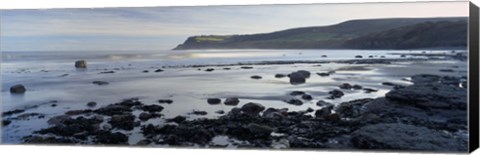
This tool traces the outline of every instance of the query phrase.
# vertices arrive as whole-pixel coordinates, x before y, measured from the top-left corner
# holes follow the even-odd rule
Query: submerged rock
[[[302,94],[302,99],[307,100],[312,100],[313,98],[311,95],[305,94],[303,96]]]
[[[94,81],[91,83],[98,85],[108,85],[109,83],[110,82],[102,81]]]
[[[165,70],[159,69],[158,69],[153,72],[163,72]]]
[[[186,120],[186,117],[182,116],[178,115],[180,116],[177,116],[171,119],[167,119],[167,121],[174,122],[178,124],[181,123]]]
[[[20,84],[16,84],[18,85],[15,85],[11,87],[10,88],[10,93],[15,94],[22,94],[26,92],[26,88],[22,85]]]
[[[283,78],[287,76],[288,75],[282,74],[275,74],[275,78]]]
[[[294,85],[301,84],[305,83],[306,82],[306,78],[309,78],[310,76],[310,72],[302,70],[295,72],[293,72],[288,75],[290,79],[290,83]]]
[[[351,85],[348,83],[344,83],[338,87],[341,89],[345,89],[349,90],[353,88],[352,85]]]
[[[292,96],[302,95],[306,93],[302,91],[293,91],[289,94]]]
[[[144,105],[142,108],[142,110],[150,112],[161,112],[164,108],[163,106],[157,105]]]
[[[323,76],[321,77],[326,76],[330,76],[330,73],[317,73],[318,76]]]
[[[190,114],[199,115],[206,115],[209,114],[205,111],[201,111],[195,110]]]

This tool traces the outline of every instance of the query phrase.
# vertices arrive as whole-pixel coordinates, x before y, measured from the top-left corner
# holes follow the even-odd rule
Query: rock
[[[316,105],[320,107],[328,106],[332,106],[334,105],[328,102],[322,101],[324,100],[318,100],[320,101],[316,102]]]
[[[375,56],[370,55],[367,57],[372,58]]]
[[[368,93],[377,92],[378,90],[370,88],[364,88],[362,89],[366,92],[364,93]]]
[[[356,84],[352,86],[353,89],[358,90],[364,88],[361,86]]]
[[[301,84],[305,83],[306,81],[306,77],[304,73],[294,72],[290,74],[289,73],[290,83],[294,85]]]
[[[66,115],[59,115],[61,116],[56,116],[49,119],[47,122],[49,125],[53,125],[57,126],[64,123],[64,122],[68,121],[72,121],[72,118],[70,116]]]
[[[322,77],[329,76],[331,75],[328,73],[315,73],[318,75]]]
[[[224,68],[222,69],[224,70],[231,70],[231,68],[226,67]]]
[[[221,99],[217,98],[208,98],[207,101],[207,103],[213,105],[220,104],[221,103]]]
[[[113,71],[107,71],[103,72],[100,72],[100,74],[112,74],[116,72]]]
[[[320,57],[324,58],[327,58],[327,55],[323,55]]]
[[[325,119],[328,121],[335,122],[339,122],[341,119],[339,114],[337,113],[331,113],[333,114],[329,114],[328,117],[327,115]]]
[[[250,77],[253,79],[262,79],[262,77],[257,75],[254,75]]]
[[[3,126],[9,126],[7,125],[11,124],[12,121],[10,120],[3,120],[2,123]]]
[[[302,91],[292,91],[290,94],[292,96],[303,95],[306,93]]]
[[[288,75],[282,74],[275,74],[275,78],[283,78],[287,76]]]
[[[93,112],[92,110],[89,109],[85,110],[74,110],[68,111],[64,114],[72,116],[74,115],[78,115],[85,114]]]
[[[329,105],[331,106],[327,106],[321,109],[316,111],[315,113],[315,117],[320,118],[324,118],[330,115],[333,108],[333,105]]]
[[[186,117],[182,116],[178,115],[180,116],[177,116],[173,118],[168,120],[168,121],[177,123],[178,124],[179,124],[186,120]]]
[[[131,111],[130,107],[123,105],[108,105],[108,106],[92,111],[99,114],[111,116],[114,115],[118,115],[122,114],[126,112],[132,112],[132,109]]]
[[[304,104],[303,103],[301,100],[297,99],[292,99],[284,101],[289,104],[295,105],[299,106]]]
[[[360,55],[356,55],[355,58],[362,58],[364,57]]]
[[[110,82],[100,81],[94,81],[91,83],[98,85],[108,85],[109,83]]]
[[[110,132],[101,132],[96,136],[94,141],[98,144],[119,144],[126,145],[129,143],[127,143],[129,138],[126,135],[119,132],[112,133]]]
[[[441,77],[437,75],[421,74],[417,75],[415,75],[411,77],[411,81],[415,84],[419,84],[432,83],[440,81]]]
[[[78,68],[87,68],[87,64],[85,60],[79,60],[75,62],[75,67]]]
[[[51,104],[51,107],[56,107],[58,105],[56,104]]]
[[[22,85],[20,84],[16,84],[18,85],[15,85],[11,87],[10,88],[10,93],[15,94],[24,94],[26,92],[26,88]]]
[[[153,117],[153,115],[149,113],[145,112],[143,112],[139,114],[139,119],[142,121],[146,121]]]
[[[305,94],[303,96],[302,94],[302,99],[307,100],[312,100],[313,98],[311,95]]]
[[[272,131],[273,133],[273,129],[270,127],[265,125],[261,125],[254,123],[249,123],[247,126],[248,130],[252,133],[256,135],[255,136],[265,137],[269,137],[271,133]]]
[[[158,100],[158,103],[164,103],[169,104],[173,103],[173,100],[167,99],[162,99]]]
[[[243,66],[239,68],[243,69],[253,69],[253,67],[249,66]]]
[[[306,108],[308,109],[304,111],[308,112],[306,113],[314,112],[314,109],[313,109],[309,107],[310,108]]]
[[[208,68],[204,70],[207,72],[211,72],[215,70],[212,68]]]
[[[425,84],[417,84],[411,85],[402,89],[393,90],[387,93],[385,96],[387,99],[392,100],[411,105],[424,109],[440,108],[445,109],[449,109],[453,108],[457,109],[466,110],[467,108],[467,90],[459,87],[435,82],[431,83]]]
[[[158,69],[153,72],[163,72],[165,70],[159,69]]]
[[[352,138],[351,141],[354,146],[361,149],[378,149],[401,150],[435,151],[450,152],[467,151],[468,147],[467,141],[459,140],[451,135],[424,127],[420,127],[411,125],[396,123],[392,123],[388,124],[378,124],[365,126],[357,130],[351,134]]]
[[[113,128],[123,129],[124,130],[133,130],[133,129],[135,126],[135,121],[134,123],[135,116],[130,113],[125,113],[127,114],[118,115],[114,115],[112,116],[110,121],[108,122],[111,124]]]
[[[335,109],[335,111],[341,115],[343,117],[356,117],[360,116],[362,112],[361,113],[362,106],[373,100],[373,99],[366,98],[364,99],[359,99],[340,103]]]
[[[224,102],[225,105],[229,105],[234,106],[238,105],[240,101],[239,100],[238,98],[234,97],[230,98],[227,98]]]
[[[215,111],[215,113],[219,114],[223,114],[226,113],[222,110],[217,110],[219,111]]]
[[[254,115],[255,116],[257,115],[264,110],[265,110],[265,107],[263,105],[256,103],[250,102],[246,104],[241,107],[241,111],[250,115]]]
[[[309,71],[304,70],[300,70],[296,72],[302,74],[303,74],[305,78],[309,78],[311,74]]]
[[[399,56],[403,58],[407,56],[405,54],[401,54],[401,55]]]
[[[94,107],[98,104],[96,102],[90,101],[92,102],[88,102],[87,105],[89,107]]]
[[[329,99],[333,99],[340,98],[345,95],[344,94],[342,91],[336,89],[331,91],[328,93],[332,96],[329,97]]]
[[[352,85],[351,85],[348,83],[344,83],[338,87],[341,89],[348,89],[349,90],[353,88]]]
[[[205,111],[202,111],[194,110],[192,113],[192,114],[197,115],[206,115],[209,114]]]
[[[161,112],[164,108],[163,106],[157,105],[144,105],[142,108],[142,110],[150,112]]]
[[[288,114],[288,109],[281,109],[269,108],[263,112],[262,117],[267,118],[283,118],[287,116]]]

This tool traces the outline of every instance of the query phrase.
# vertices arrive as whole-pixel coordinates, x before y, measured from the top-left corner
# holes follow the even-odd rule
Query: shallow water
[[[213,97],[223,99],[230,97],[238,97],[241,101],[237,108],[249,102],[257,102],[267,107],[284,108],[294,111],[319,108],[315,103],[322,100],[336,104],[354,99],[383,97],[392,87],[380,85],[384,82],[391,82],[408,85],[409,81],[401,80],[415,74],[425,73],[440,74],[466,74],[466,62],[448,61],[435,62],[397,63],[388,65],[378,64],[370,65],[329,63],[315,64],[267,65],[251,65],[254,69],[242,69],[238,66],[230,66],[231,70],[224,70],[225,67],[185,68],[163,68],[164,72],[155,73],[156,69],[166,65],[225,64],[244,62],[282,60],[335,60],[352,59],[356,55],[384,56],[388,58],[401,58],[397,55],[391,55],[387,53],[408,53],[421,51],[373,51],[351,50],[211,50],[207,51],[171,51],[162,53],[152,52],[145,52],[136,54],[126,53],[93,53],[89,52],[81,53],[51,52],[39,53],[27,52],[17,53],[9,52],[3,53],[2,72],[2,112],[18,109],[28,109],[23,113],[37,113],[44,114],[46,118],[39,118],[33,117],[28,120],[15,120],[10,125],[3,127],[2,138],[3,143],[20,143],[22,137],[29,135],[33,131],[47,127],[46,121],[53,116],[60,115],[69,110],[88,109],[86,102],[94,101],[98,103],[96,108],[117,102],[123,99],[137,97],[145,104],[157,104],[158,99],[173,99],[173,104],[162,104],[165,108],[162,112],[165,117],[148,121],[141,124],[156,123],[161,123],[164,118],[172,118],[179,115],[185,116],[189,119],[204,118],[213,118],[221,116],[214,111],[222,110],[226,112],[236,106],[216,105],[208,105],[206,100]],[[361,90],[345,90],[345,96],[334,100],[326,99],[330,90],[337,89],[341,83],[359,84],[364,87],[378,89],[376,93],[366,93]],[[280,73],[287,74],[299,70],[307,70],[313,73],[306,84],[292,85],[288,82],[288,78],[274,78],[275,74]],[[313,100],[304,102],[302,106],[289,105],[283,101],[292,98],[289,93],[295,90],[305,91],[313,96]],[[24,84],[28,91],[22,95],[14,95],[9,93],[9,87],[16,84]],[[142,137],[138,128],[129,132],[131,145],[139,141]],[[77,69],[73,68],[74,60],[85,59],[88,63],[88,69]],[[201,116],[188,114],[195,110],[207,111],[209,115]],[[326,77],[320,77],[314,73],[336,71],[336,73]],[[100,86],[92,84],[92,81],[108,81],[109,85]],[[457,71],[453,73],[438,72],[443,68],[452,68]],[[114,70],[115,74],[99,74],[107,70]],[[252,74],[262,76],[259,80],[251,79]],[[215,68],[213,72],[205,72],[205,68]],[[57,101],[56,107],[52,107],[50,101]],[[363,68],[365,69],[345,69],[345,67]],[[7,118],[12,118],[19,115],[12,115]],[[329,55],[323,59],[321,55]],[[150,70],[144,74],[142,70]],[[447,52],[445,51],[430,51],[434,52]]]

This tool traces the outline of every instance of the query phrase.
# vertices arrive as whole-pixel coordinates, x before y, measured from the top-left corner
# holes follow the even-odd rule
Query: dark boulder
[[[305,73],[298,72],[294,72],[288,75],[290,79],[289,82],[294,85],[301,84],[305,83],[306,82],[306,78],[307,78]]]
[[[345,102],[340,103],[335,109],[335,111],[341,115],[343,117],[357,117],[361,115],[362,114],[361,110],[363,105],[364,105],[373,100],[373,99],[366,98],[364,99],[359,99],[351,101]]]
[[[11,87],[10,88],[10,93],[15,94],[22,94],[26,92],[26,88],[22,85],[20,84],[16,84],[18,85],[15,85]]]
[[[313,98],[311,95],[305,94],[303,96],[302,94],[302,99],[307,100],[312,100]]]
[[[87,64],[85,60],[79,60],[75,62],[75,67],[78,68],[87,68]]]
[[[108,144],[121,145],[125,145],[129,144],[127,143],[129,138],[125,134],[118,132],[113,133],[105,131],[104,132],[100,132],[96,137],[95,135],[94,141],[98,144]]]
[[[333,105],[330,105],[316,111],[315,113],[315,117],[320,118],[324,118],[331,114],[332,108],[333,110]]]
[[[253,69],[253,67],[249,66],[243,66],[239,68],[243,69]]]
[[[248,130],[257,137],[269,137],[271,133],[272,131],[273,133],[273,129],[271,127],[264,125],[262,125],[254,123],[249,123],[247,126]]]
[[[215,70],[212,68],[208,68],[204,70],[207,72],[211,72]]]
[[[334,105],[328,102],[322,101],[324,100],[320,100],[316,102],[316,105],[320,107],[328,106],[332,106],[331,105],[333,106]]]
[[[275,74],[275,78],[283,78],[287,76],[288,75],[282,74]]]
[[[230,98],[227,98],[224,102],[225,105],[229,105],[234,106],[238,105],[240,101],[239,100],[238,98],[234,97]]]
[[[362,58],[364,57],[360,55],[356,55],[355,58]]]
[[[264,110],[265,110],[265,107],[263,105],[256,103],[250,102],[246,104],[241,107],[241,111],[250,115],[254,115],[255,116],[257,115]]]
[[[329,76],[331,75],[328,73],[315,73],[318,75],[322,77]]]
[[[207,103],[213,105],[220,104],[221,103],[221,99],[217,98],[208,98],[207,101]]]
[[[158,100],[158,103],[164,103],[169,104],[173,103],[173,100],[167,99],[162,99]]]
[[[354,146],[361,149],[378,149],[401,150],[433,151],[452,152],[467,151],[468,141],[458,139],[451,135],[424,127],[420,127],[406,124],[392,123],[394,124],[378,124],[365,126],[357,130],[351,134],[352,138],[351,141]]]
[[[255,75],[251,76],[251,79],[262,79],[262,77],[258,75]]]
[[[198,115],[206,115],[209,114],[205,111],[194,110],[191,114]]]
[[[340,98],[345,95],[344,94],[342,91],[336,89],[334,90],[333,90],[329,92],[330,96],[330,97],[327,98],[332,99]]]
[[[134,123],[135,116],[130,113],[125,113],[127,114],[118,115],[114,115],[112,116],[110,121],[108,122],[111,124],[113,128],[123,129],[124,130],[133,130],[133,129],[135,126],[135,121]]]
[[[90,101],[92,102],[88,102],[87,105],[89,107],[94,107],[98,104],[96,102]]]
[[[351,85],[348,83],[344,83],[338,87],[341,89],[345,89],[349,90],[353,88],[352,85]]]
[[[150,112],[161,112],[164,108],[163,106],[157,105],[144,105],[142,108],[142,110]]]
[[[158,69],[153,72],[163,72],[165,70],[159,69]]]
[[[289,94],[292,96],[302,95],[306,93],[302,91],[293,91]]]
[[[174,122],[178,124],[179,124],[186,120],[186,117],[182,116],[178,115],[180,116],[177,116],[171,119],[166,120],[170,122]]]
[[[284,101],[289,104],[295,105],[299,106],[304,104],[303,103],[301,100],[297,99],[292,99]]]

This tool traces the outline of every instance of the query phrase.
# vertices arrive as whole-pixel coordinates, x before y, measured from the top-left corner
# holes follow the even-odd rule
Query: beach
[[[342,105],[360,100],[362,105],[384,98],[390,92],[418,86],[422,88],[428,87],[412,81],[412,77],[423,75],[434,75],[439,82],[446,77],[452,77],[456,88],[465,90],[468,70],[467,61],[457,57],[465,54],[465,50],[275,50],[203,50],[198,51],[142,52],[137,53],[132,52],[99,54],[85,53],[76,53],[60,55],[53,53],[3,53],[2,72],[2,109],[3,115],[2,144],[45,143],[104,144],[152,146],[223,147],[303,148],[298,143],[303,143],[305,148],[360,148],[348,137],[342,137],[370,124],[345,125],[345,123],[366,115],[365,113],[350,115],[341,112]],[[338,135],[325,136],[327,141],[298,140],[294,143],[286,134],[305,135],[291,132],[301,127],[285,130],[285,125],[294,126],[300,124],[306,125],[313,120],[321,121],[312,124],[311,128],[320,126],[331,127]],[[97,126],[95,132],[88,130],[71,134],[83,134],[81,138],[63,135],[57,130],[63,121],[53,123],[52,119],[60,117],[81,121],[93,121]],[[224,131],[198,124],[209,124],[226,125],[221,122],[231,122],[236,119],[241,126],[251,130],[258,129],[261,134],[243,139],[231,131]],[[188,125],[188,130],[203,131],[193,134],[203,140],[196,140],[179,137],[173,142],[166,141],[170,131],[162,128],[172,126],[172,131],[184,125]],[[460,121],[452,124],[462,126],[457,129],[448,131],[443,127],[428,126],[426,130],[446,131],[453,137],[466,138],[466,123]],[[277,112],[283,108],[286,119],[298,123],[282,123],[266,121],[268,110]],[[292,76],[301,71],[309,72],[304,82],[292,83]],[[13,94],[9,91],[10,87],[19,83],[26,87],[26,92],[22,94]],[[118,133],[127,138],[116,141],[102,141],[98,137],[107,136]],[[108,107],[113,105],[128,106],[124,113],[111,113]],[[243,108],[254,103],[262,106],[261,110],[252,114]],[[385,113],[369,112],[386,119],[385,123],[409,123],[389,120]],[[133,125],[115,124],[114,118],[132,120]],[[442,107],[440,111],[454,115],[463,116],[462,110],[460,105],[457,111],[451,112]],[[86,60],[87,68],[74,68],[74,62],[78,60]],[[232,99],[237,99],[239,103],[233,104],[224,103]],[[329,104],[331,109],[325,114],[321,114]],[[439,108],[421,104],[423,108]],[[100,136],[96,130],[103,131]],[[456,151],[463,150],[460,145]],[[362,135],[358,130],[357,135]]]

